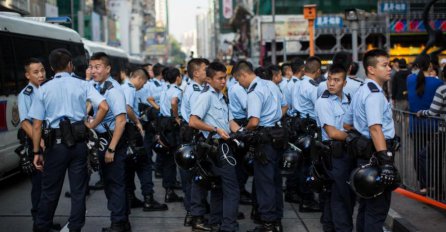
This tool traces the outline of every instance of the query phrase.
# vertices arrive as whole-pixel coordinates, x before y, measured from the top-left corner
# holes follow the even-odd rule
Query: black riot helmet
[[[297,167],[300,159],[301,159],[302,152],[299,148],[295,147],[294,148],[290,148],[285,151],[282,157],[282,161],[281,163],[280,170],[282,175],[288,175],[293,174]]]
[[[297,144],[296,144],[299,149],[301,149],[304,154],[309,154],[311,150],[312,143],[312,139],[313,139],[311,135],[301,135],[297,140]]]
[[[216,176],[213,174],[211,169],[213,165],[209,162],[205,160],[198,162],[195,168],[195,174],[193,178],[193,181],[199,186],[206,190],[211,190],[217,188],[220,184],[221,180]]]
[[[181,168],[185,170],[190,170],[194,168],[196,164],[197,160],[196,153],[195,155],[194,147],[191,145],[187,144],[180,147],[175,154],[174,157],[176,164]]]
[[[380,178],[380,172],[379,168],[375,165],[370,164],[366,164],[359,167],[352,171],[350,178],[350,185],[355,193],[359,196],[363,198],[368,199],[378,196],[384,192],[386,186],[381,183]]]
[[[310,169],[309,175],[306,178],[306,183],[310,189],[314,192],[319,193],[326,192],[330,190],[330,186],[332,182],[332,180],[330,179],[322,165],[313,163]]]

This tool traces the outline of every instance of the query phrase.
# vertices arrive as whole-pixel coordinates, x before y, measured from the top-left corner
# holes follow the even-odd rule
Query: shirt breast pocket
[[[212,115],[216,118],[223,120],[225,119],[225,110],[222,106],[215,105],[212,107],[212,111],[211,113],[215,115]]]

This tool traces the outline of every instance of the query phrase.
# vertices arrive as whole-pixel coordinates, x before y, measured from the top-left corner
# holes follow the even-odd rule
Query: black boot
[[[168,210],[168,206],[166,204],[162,204],[154,200],[153,194],[150,194],[144,197],[143,211],[163,211]]]
[[[316,201],[312,200],[307,200],[309,201],[304,201],[300,204],[299,208],[299,212],[307,213],[308,212],[321,212],[321,210],[318,203]]]
[[[207,226],[204,221],[204,218],[201,216],[197,216],[199,217],[194,217],[192,221],[192,231],[211,231],[211,227]]]
[[[131,208],[136,208],[143,207],[144,205],[144,203],[135,196],[134,192],[130,192],[132,193],[127,193],[128,203],[128,204],[130,207]]]
[[[128,221],[126,222],[112,222],[110,227],[106,227],[102,229],[102,232],[131,232],[131,227],[129,222]]]
[[[178,196],[175,192],[174,190],[169,188],[170,189],[166,189],[165,202],[168,203],[177,202],[181,202],[183,201],[183,197]]]
[[[283,232],[283,227],[280,219],[274,222],[275,231],[276,230],[278,232]]]
[[[252,230],[248,230],[248,232],[278,232],[275,227],[275,224],[271,222],[263,222],[262,225],[258,226]]]
[[[288,190],[287,192],[286,190],[285,197],[285,201],[287,202],[294,203],[298,203],[298,204],[302,202],[302,199],[296,191],[294,191]]]
[[[262,223],[259,212],[257,210],[257,206],[255,205],[253,205],[251,212],[251,218],[255,224],[260,224]]]
[[[193,219],[191,213],[188,211],[186,214],[185,218],[184,219],[184,226],[186,227],[188,227],[192,226],[192,221]]]

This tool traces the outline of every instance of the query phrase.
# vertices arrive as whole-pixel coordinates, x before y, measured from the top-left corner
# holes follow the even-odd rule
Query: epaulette
[[[105,81],[104,85],[103,86],[100,91],[101,96],[102,95],[105,94],[106,91],[112,89],[113,87],[113,86],[112,82],[108,81]]]
[[[154,83],[156,87],[160,87],[161,85],[158,81],[154,81]]]
[[[321,96],[321,98],[328,98],[330,96],[330,92],[327,90],[325,90]]]
[[[225,95],[223,95],[223,98],[226,104],[229,104],[229,98]]]
[[[360,83],[363,84],[363,81],[355,79],[355,78],[348,77],[349,79]]]
[[[182,92],[182,88],[181,90],[178,86],[174,85],[176,86],[174,87]]]
[[[371,92],[380,92],[379,88],[372,82],[369,82],[367,85]]]
[[[317,82],[313,80],[309,80],[309,82],[313,85],[317,87],[318,85],[318,83]]]
[[[127,84],[132,88],[136,88],[130,83]]]
[[[252,92],[253,92],[257,85],[257,83],[254,83],[254,86],[253,84],[249,90],[248,89],[248,94]]]
[[[193,90],[196,91],[201,91],[199,86],[197,84],[193,84]]]
[[[53,79],[56,78],[61,78],[63,76],[59,74],[59,75],[54,76]]]
[[[348,104],[352,103],[351,102],[351,95],[350,94],[346,94],[347,100],[348,100]]]
[[[298,80],[296,79],[292,79],[295,84]]]
[[[73,73],[72,72],[71,76],[78,79],[83,80],[85,79],[81,77]]]
[[[33,91],[33,87],[30,85],[28,85],[23,92],[25,95],[29,96]]]
[[[206,85],[202,91],[201,90],[202,93],[206,92],[210,89],[209,85]]]

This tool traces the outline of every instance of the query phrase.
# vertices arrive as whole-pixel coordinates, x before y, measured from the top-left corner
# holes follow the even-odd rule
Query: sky
[[[204,9],[208,8],[208,4],[209,0],[168,0],[169,14],[169,28],[170,34],[174,35],[175,38],[179,41],[181,40],[183,33],[196,29],[196,15],[199,11],[198,7],[204,8]]]

